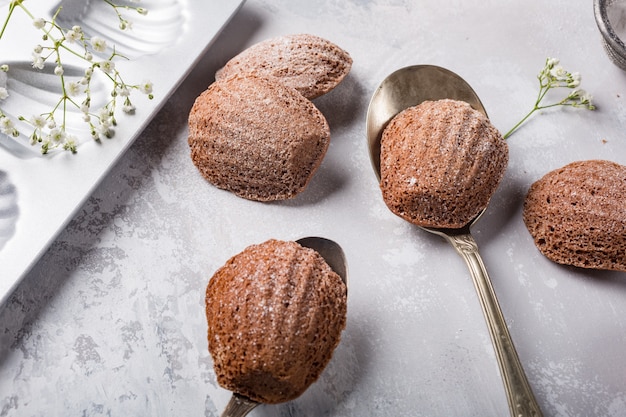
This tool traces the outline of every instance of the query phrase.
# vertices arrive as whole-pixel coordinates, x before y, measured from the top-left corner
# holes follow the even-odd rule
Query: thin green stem
[[[503,134],[503,139],[506,139],[505,140],[513,134],[515,130],[521,126],[534,112],[538,110],[538,106],[536,106],[528,113],[515,125],[504,135]]]
[[[549,85],[540,85],[540,89],[537,100],[536,99],[535,105],[536,107],[540,105],[539,104],[544,98],[547,93],[550,89]]]
[[[64,132],[66,128],[67,108],[68,97],[66,92],[65,91],[65,84],[63,87],[64,94],[63,99],[63,114],[62,129]]]
[[[546,109],[553,107],[568,105],[571,105],[565,101],[567,100],[563,100],[563,101],[547,105],[539,106],[537,109],[537,110]]]
[[[515,130],[517,130],[533,113],[541,108],[540,103],[543,99],[549,89],[549,85],[544,85],[541,77],[539,77],[539,81],[540,87],[536,101],[532,110],[529,112],[515,125],[505,134],[502,136],[505,140],[513,134]]]
[[[12,2],[12,6],[14,4],[18,6],[32,19],[34,19],[34,15],[22,4],[24,2],[21,0],[17,1]]]
[[[16,4],[15,2],[11,2],[9,6],[9,13],[8,13],[1,30],[0,31],[0,39],[2,39],[2,37],[7,27],[11,17],[15,8]]]

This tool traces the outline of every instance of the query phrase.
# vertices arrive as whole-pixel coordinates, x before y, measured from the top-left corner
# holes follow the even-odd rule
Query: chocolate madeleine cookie
[[[208,325],[208,341],[218,382],[222,387],[262,403],[278,403],[291,400],[301,395],[320,375],[330,360],[346,322],[347,302],[347,290],[345,284],[318,253],[297,243],[272,239],[257,245],[252,245],[230,259],[210,279],[206,292],[206,314]]]
[[[427,101],[403,111],[393,118],[384,130],[381,141],[381,187],[384,200],[391,211],[406,220],[419,226],[441,228],[459,228],[467,224],[485,208],[504,175],[508,161],[508,146],[498,131],[483,114],[473,109],[465,102],[447,99],[435,101]]]
[[[308,34],[295,34],[282,36],[260,42],[250,47],[231,59],[225,66],[216,73],[216,80],[221,80],[237,74],[252,74],[277,81],[294,88],[307,98],[312,99],[327,93],[337,86],[351,70],[352,59],[348,53],[331,42],[320,37]]]
[[[524,203],[523,220],[537,247],[546,257],[557,263],[586,268],[626,271],[626,167],[610,161],[600,160],[585,160],[571,163],[559,169],[553,170],[531,185]]]
[[[325,117],[312,103],[292,88],[257,76],[235,76],[213,84],[197,98],[190,113],[188,122],[189,132],[188,141],[193,162],[205,178],[214,185],[247,199],[259,201],[283,200],[291,198],[302,192],[321,163],[330,142],[330,130]]]

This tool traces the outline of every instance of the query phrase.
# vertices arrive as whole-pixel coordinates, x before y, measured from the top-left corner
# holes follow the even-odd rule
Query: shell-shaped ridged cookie
[[[294,88],[307,98],[312,99],[327,93],[337,86],[351,70],[352,59],[348,53],[329,41],[320,37],[308,34],[296,34],[283,36],[263,41],[248,48],[233,58],[221,69],[216,74],[216,80],[221,80],[237,74],[253,74],[263,77],[278,80],[284,84]]]
[[[189,143],[192,161],[207,180],[218,187],[250,200],[263,201],[283,200],[294,197],[303,191],[322,161],[329,146],[330,132],[326,119],[313,103],[291,88],[256,76],[236,76],[214,83],[196,99],[189,116]]]
[[[317,252],[293,242],[270,240],[261,244],[249,246],[226,262],[210,279],[206,293],[206,308],[209,348],[218,382],[222,387],[263,403],[277,403],[291,400],[302,394],[320,375],[330,360],[346,322],[347,292],[345,284]]]
[[[445,99],[436,101],[427,101],[405,110],[392,119],[383,132],[381,143],[381,185],[384,201],[392,212],[414,224],[425,227],[448,228],[459,228],[467,224],[485,208],[503,176],[508,163],[508,146],[498,131],[483,114],[473,109],[465,102]]]
[[[626,167],[610,161],[600,160],[587,160],[574,162],[552,171],[531,185],[524,203],[523,219],[538,249],[549,259],[557,263],[585,268],[626,271]]]

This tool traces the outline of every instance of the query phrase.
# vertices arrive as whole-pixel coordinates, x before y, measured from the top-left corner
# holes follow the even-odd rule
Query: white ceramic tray
[[[108,21],[102,17],[102,7],[108,7],[98,0],[67,0],[57,3],[39,0],[30,0],[24,3],[34,15],[49,18],[62,5],[66,25],[80,24],[89,35],[103,37],[129,60],[116,60],[116,67],[130,84],[150,80],[154,86],[154,100],[149,100],[138,92],[131,96],[136,107],[135,115],[117,114],[118,122],[113,138],[97,143],[90,139],[88,130],[82,132],[77,155],[61,151],[42,156],[38,147],[31,147],[26,137],[14,139],[0,133],[0,303],[8,296],[14,287],[46,249],[88,197],[99,182],[166,101],[245,0],[144,0],[138,4],[150,11],[144,17],[131,15],[133,26],[131,31],[122,32],[117,29],[118,21],[114,18]],[[30,107],[45,99],[54,75],[32,69],[30,52],[42,36],[34,30],[23,30],[33,25],[23,14],[16,11],[0,43],[3,62],[11,65],[7,82],[16,89],[11,96],[1,104],[5,112],[13,117],[21,115],[11,113],[19,111],[28,117]],[[0,16],[4,21],[9,1],[0,0]],[[81,128],[77,120],[78,133]]]

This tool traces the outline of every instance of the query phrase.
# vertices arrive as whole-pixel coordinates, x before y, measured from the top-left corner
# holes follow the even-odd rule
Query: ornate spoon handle
[[[259,405],[259,403],[237,393],[233,393],[229,402],[220,417],[244,417],[254,408]]]
[[[481,305],[484,314],[500,368],[507,396],[511,417],[543,417],[542,413],[533,394],[513,343],[484,264],[480,256],[475,239],[468,233],[456,235],[444,235],[465,261],[470,270],[471,274]]]

